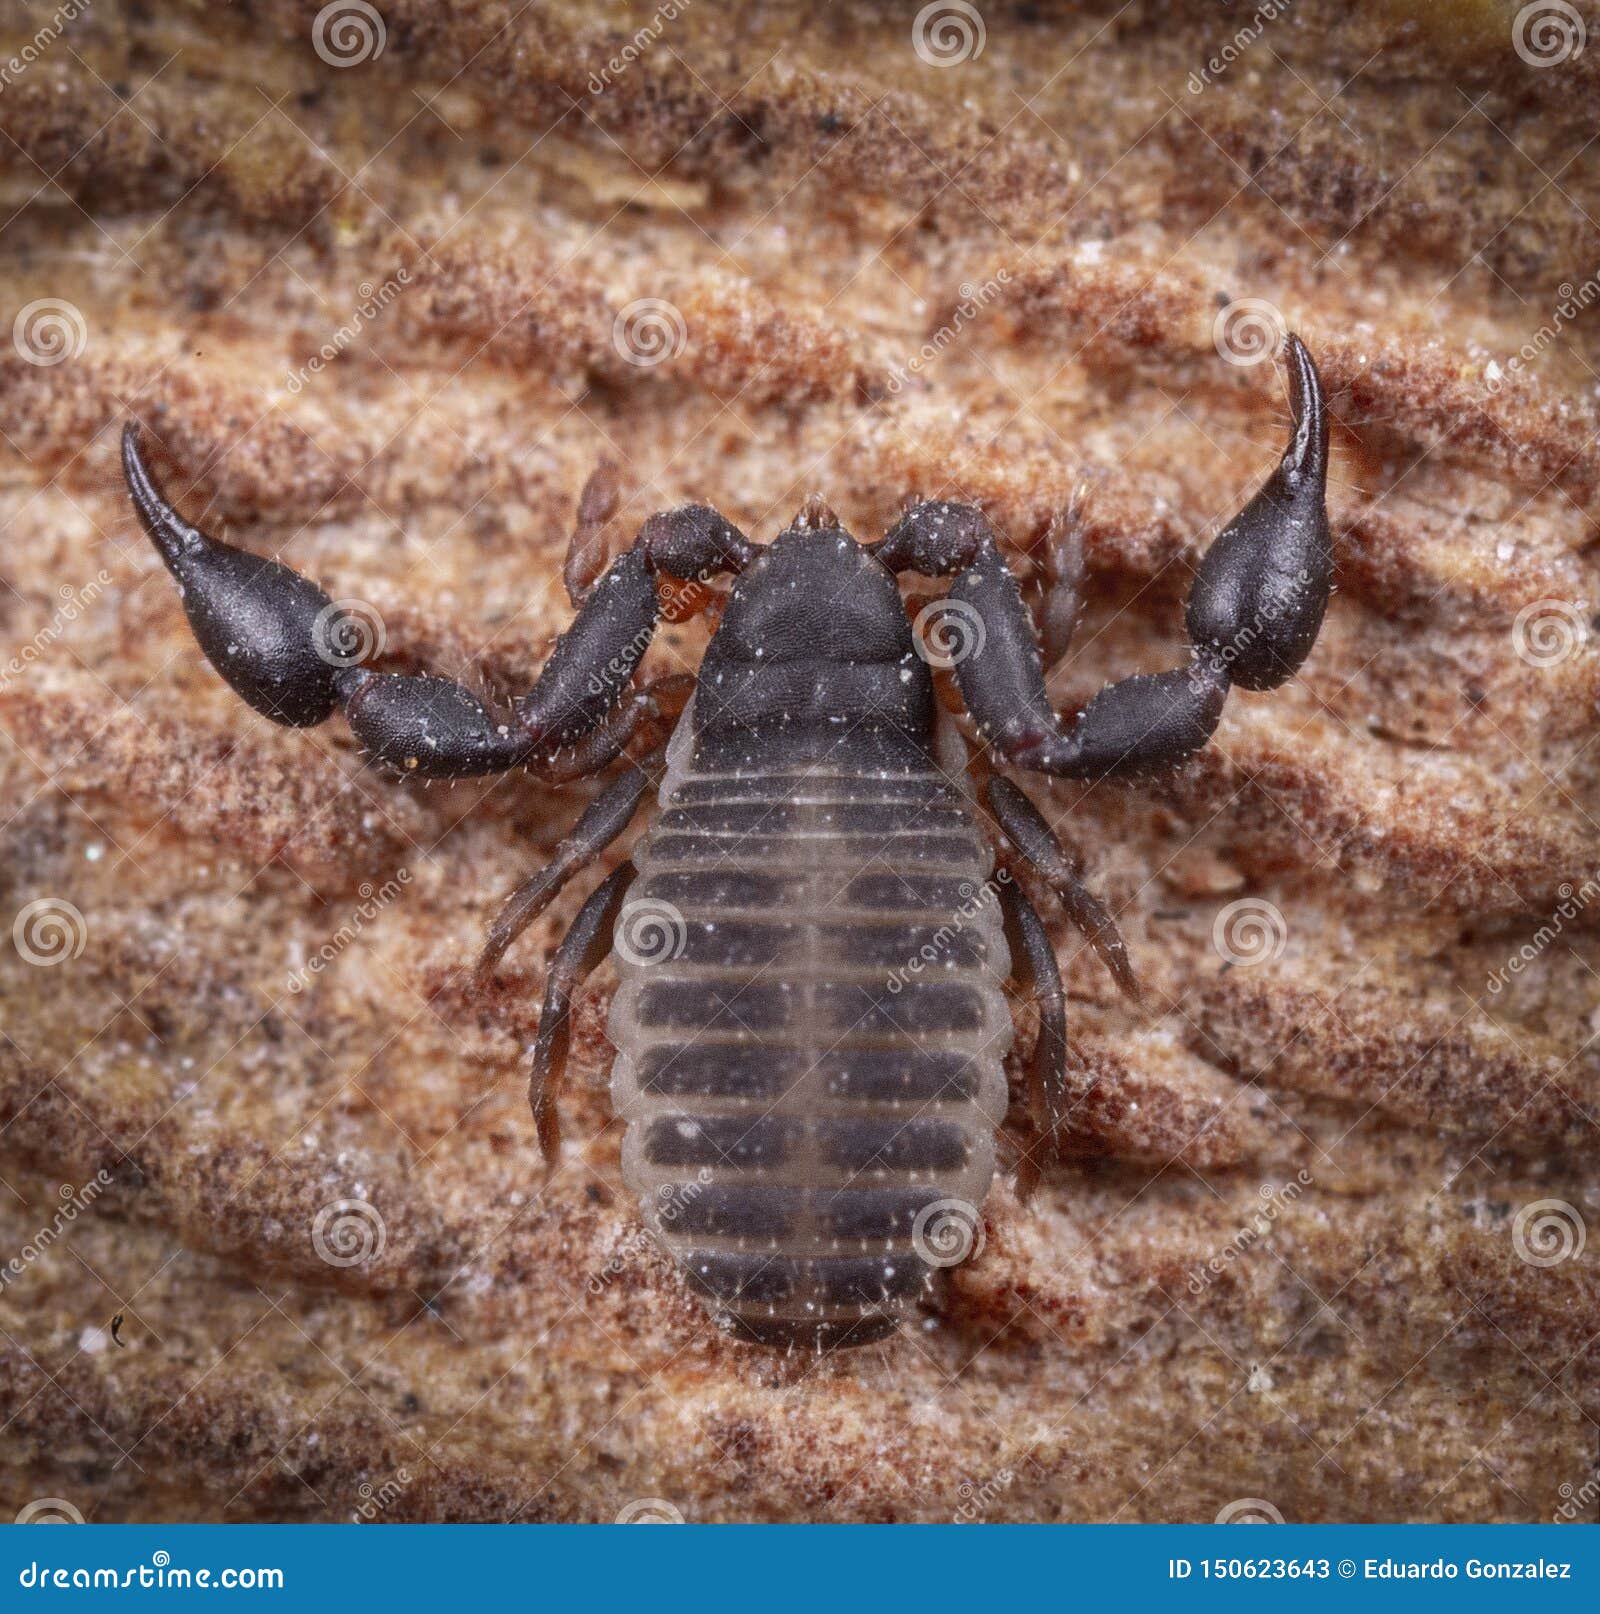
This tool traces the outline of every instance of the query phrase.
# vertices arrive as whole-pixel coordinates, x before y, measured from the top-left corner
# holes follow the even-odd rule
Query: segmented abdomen
[[[1001,989],[1009,959],[989,879],[993,859],[960,794],[934,770],[887,775],[841,771],[835,763],[756,776],[694,772],[678,760],[662,787],[660,815],[633,855],[638,874],[619,920],[614,955],[621,981],[611,1012],[614,1108],[628,1122],[622,1168],[650,1226],[715,1310],[749,1338],[827,1348],[883,1338],[935,1269],[965,1254],[994,1169],[994,1133],[1004,1115],[1011,1020]]]

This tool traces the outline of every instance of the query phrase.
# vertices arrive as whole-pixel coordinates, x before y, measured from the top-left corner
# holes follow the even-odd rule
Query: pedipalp
[[[1147,772],[1180,764],[1211,738],[1233,683],[1254,691],[1275,688],[1297,672],[1315,639],[1331,593],[1333,560],[1325,503],[1329,425],[1317,370],[1303,343],[1290,334],[1285,349],[1294,426],[1286,454],[1258,492],[1210,546],[1196,573],[1185,618],[1193,651],[1189,665],[1156,675],[1135,675],[1107,686],[1064,728],[1047,701],[1039,643],[1016,582],[985,516],[971,507],[938,502],[919,505],[902,518],[873,552],[893,571],[912,570],[928,576],[955,574],[947,598],[971,611],[983,628],[980,644],[954,668],[965,703],[983,738],[1015,766],[1058,777],[1088,779]]]
[[[660,612],[656,575],[690,581],[743,568],[752,553],[747,541],[719,514],[696,505],[650,518],[632,545],[585,591],[575,619],[556,642],[534,684],[503,713],[492,712],[474,692],[455,680],[433,674],[394,674],[351,665],[340,649],[344,613],[324,591],[280,562],[225,544],[184,521],[160,492],[143,457],[138,426],[131,421],[122,432],[122,462],[130,494],[146,531],[179,584],[191,629],[213,666],[249,705],[274,721],[296,727],[315,726],[343,706],[353,733],[371,755],[402,772],[424,778],[459,778],[498,772],[577,746],[601,730],[620,704],[653,636]],[[616,755],[620,746],[601,755],[598,767]]]

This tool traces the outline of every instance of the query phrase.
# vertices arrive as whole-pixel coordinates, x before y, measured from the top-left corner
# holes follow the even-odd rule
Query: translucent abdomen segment
[[[698,772],[680,756],[663,785],[660,816],[633,856],[639,874],[621,917],[614,954],[621,981],[611,1012],[614,1107],[627,1123],[622,1168],[649,1225],[714,1310],[748,1338],[823,1348],[866,1343],[889,1333],[935,1269],[951,1263],[950,1227],[974,1228],[994,1170],[994,1136],[1007,1104],[1002,1062],[1012,1035],[1002,984],[1009,970],[988,848],[959,791],[932,767],[884,776],[827,762],[759,774]]]

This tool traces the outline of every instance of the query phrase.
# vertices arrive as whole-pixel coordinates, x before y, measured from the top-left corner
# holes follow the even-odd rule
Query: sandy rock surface
[[[610,1519],[641,1505],[699,1519],[1211,1520],[1235,1503],[1295,1520],[1547,1520],[1593,1478],[1600,1416],[1600,951],[1595,521],[1600,512],[1600,210],[1592,138],[1600,56],[1519,34],[1510,4],[1381,4],[1342,24],[1294,8],[1241,42],[1211,3],[907,7],[384,1],[363,7],[98,3],[38,35],[43,7],[1,4],[0,289],[0,1261],[0,1502],[62,1497],[91,1519]],[[1076,1037],[1089,1061],[1071,1150],[1025,1206],[997,1179],[981,1249],[894,1343],[828,1359],[763,1355],[720,1335],[634,1219],[605,1093],[607,968],[584,989],[560,1169],[541,1179],[522,1077],[550,950],[588,885],[569,891],[477,997],[463,977],[500,894],[547,855],[593,790],[509,779],[422,790],[367,768],[341,722],[291,733],[244,710],[195,651],[172,588],[121,496],[115,434],[133,414],[185,513],[365,604],[395,666],[443,669],[491,692],[523,687],[569,616],[558,567],[582,486],[603,457],[620,467],[619,544],[652,509],[705,499],[764,540],[820,491],[858,535],[875,536],[913,493],[982,503],[1027,571],[1050,515],[1087,482],[1091,606],[1052,695],[1071,711],[1108,678],[1182,657],[1181,602],[1198,555],[1281,452],[1287,410],[1269,347],[1280,324],[1304,335],[1330,388],[1339,591],[1303,674],[1273,695],[1233,694],[1213,748],[1159,785],[1034,790],[1072,835],[1127,934],[1149,1001],[1132,1008],[1057,917]],[[693,667],[702,626],[665,633],[649,669]]]

